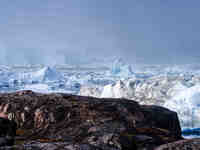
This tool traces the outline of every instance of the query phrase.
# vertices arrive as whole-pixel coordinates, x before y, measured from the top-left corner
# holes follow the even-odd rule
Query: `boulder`
[[[177,114],[165,108],[156,106],[143,106],[132,100],[107,98],[101,99],[90,97],[77,96],[63,93],[45,94],[36,93],[31,91],[21,91],[13,93],[8,93],[0,94],[0,107],[4,107],[7,103],[9,107],[6,112],[9,119],[14,120],[17,124],[17,138],[16,143],[18,143],[18,149],[29,146],[29,148],[34,147],[42,150],[49,145],[52,149],[57,145],[64,145],[65,149],[72,150],[80,149],[83,150],[103,149],[112,150],[141,150],[145,148],[152,149],[160,145],[176,141],[182,139],[180,125],[178,119]]]

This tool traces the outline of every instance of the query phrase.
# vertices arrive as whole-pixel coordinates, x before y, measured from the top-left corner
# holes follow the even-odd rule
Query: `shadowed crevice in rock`
[[[14,143],[15,138],[16,134],[16,123],[13,121],[11,121],[5,118],[0,117],[0,147],[5,146],[12,146]]]

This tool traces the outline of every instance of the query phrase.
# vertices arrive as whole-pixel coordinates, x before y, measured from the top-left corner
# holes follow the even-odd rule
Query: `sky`
[[[123,0],[33,0],[0,0],[0,64],[62,64],[70,62],[77,63],[89,62],[96,58],[100,60],[115,57],[121,57],[130,63],[137,64],[143,63],[148,64],[168,64],[191,63],[199,63],[200,59],[200,21],[199,17],[200,11],[200,1],[196,0],[191,1],[185,0]]]

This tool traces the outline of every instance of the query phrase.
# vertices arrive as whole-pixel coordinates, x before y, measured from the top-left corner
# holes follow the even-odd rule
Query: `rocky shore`
[[[178,118],[176,113],[165,108],[157,106],[140,105],[136,102],[132,100],[120,99],[101,99],[89,97],[78,96],[60,93],[52,94],[47,94],[35,93],[31,91],[21,91],[13,93],[8,93],[0,94],[0,136],[0,149],[9,149],[13,148],[16,150],[72,150],[170,150],[177,147],[181,150],[181,147],[192,150],[199,149],[200,141],[199,139],[185,140],[181,137],[181,130]]]

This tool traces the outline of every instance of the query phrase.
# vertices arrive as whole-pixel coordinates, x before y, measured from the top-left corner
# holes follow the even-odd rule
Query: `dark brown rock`
[[[172,149],[179,150],[200,150],[200,139],[189,139],[185,140],[182,140],[174,142],[159,146],[160,147],[155,148],[155,150],[174,150]]]
[[[0,94],[0,106],[3,107],[7,104],[9,104],[9,108],[7,110],[8,118],[15,120],[18,126],[17,137],[23,139],[26,143],[30,141],[40,142],[48,144],[59,143],[69,143],[73,145],[87,145],[86,148],[80,148],[91,150],[96,149],[131,150],[133,149],[138,150],[147,148],[151,149],[162,144],[176,141],[181,139],[181,132],[179,122],[176,113],[164,108],[156,106],[141,106],[135,101],[123,99],[101,99],[89,97],[76,96],[72,95],[59,93],[55,94],[45,94],[35,93],[31,91],[22,91],[14,93]],[[43,149],[40,146],[39,149]]]
[[[147,122],[148,126],[150,126],[154,127],[154,126],[158,127],[162,129],[166,129],[174,133],[172,134],[180,138],[181,134],[181,129],[180,124],[179,124],[177,119],[178,117],[176,112],[169,111],[168,109],[159,106],[151,105],[152,106],[147,105],[143,105],[142,107],[141,105],[142,111],[143,113]],[[153,121],[152,119],[153,117]]]
[[[65,142],[61,142],[47,143],[43,143],[35,141],[31,141],[23,145],[21,145],[13,146],[12,148],[10,147],[5,147],[1,148],[0,146],[0,149],[5,150],[13,150],[14,147],[14,149],[15,150],[118,150],[115,148],[109,147],[105,145],[101,145],[101,147],[97,147],[89,144],[76,144]]]

